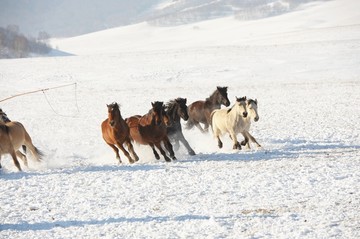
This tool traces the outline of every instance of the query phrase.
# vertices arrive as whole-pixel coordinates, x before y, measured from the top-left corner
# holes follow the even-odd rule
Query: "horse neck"
[[[116,123],[117,127],[123,126],[125,122],[125,121],[122,117],[120,112],[118,112],[116,117],[117,117]]]
[[[147,125],[151,125],[153,123],[153,119],[151,115],[151,110],[146,114],[144,115],[140,118],[139,123],[143,126]]]
[[[230,117],[234,119],[237,122],[241,120],[244,121],[245,119],[244,117],[243,119],[242,113],[244,113],[240,110],[240,106],[238,105],[234,105],[231,109],[229,113],[228,113]]]
[[[218,101],[215,93],[210,96],[211,97],[206,98],[205,103],[205,108],[206,106],[212,110],[216,109],[220,109],[221,107],[221,103],[219,102]]]
[[[174,124],[174,122],[178,122],[180,121],[180,117],[177,112],[178,112],[179,105],[174,105],[176,104],[172,105],[168,107],[166,112],[169,117],[171,117],[171,120]]]

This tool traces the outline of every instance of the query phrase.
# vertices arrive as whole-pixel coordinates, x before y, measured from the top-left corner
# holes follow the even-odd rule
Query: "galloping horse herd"
[[[220,136],[228,133],[233,142],[233,149],[241,149],[241,145],[250,148],[250,141],[254,142],[258,147],[262,147],[249,132],[252,119],[257,122],[259,119],[257,108],[258,100],[247,99],[246,97],[236,98],[236,101],[232,107],[221,109],[221,105],[228,107],[230,104],[227,94],[227,87],[218,87],[208,98],[194,102],[188,106],[186,104],[187,100],[184,98],[178,98],[165,103],[157,101],[151,103],[151,108],[147,114],[143,115],[135,115],[124,119],[121,114],[118,104],[115,102],[107,106],[108,118],[103,121],[101,125],[103,139],[114,151],[116,155],[116,159],[121,163],[122,162],[119,154],[119,148],[131,163],[138,161],[139,157],[134,150],[133,143],[134,141],[142,145],[148,145],[151,147],[156,159],[161,159],[156,149],[157,148],[166,161],[169,162],[176,159],[173,147],[177,150],[180,146],[179,141],[183,144],[187,150],[189,155],[195,155],[195,153],[182,133],[181,119],[188,122],[186,124],[186,129],[190,129],[196,126],[201,132],[206,133],[211,125],[213,135],[217,138],[219,149],[223,146]],[[21,167],[17,159],[18,156],[27,167],[26,151],[27,147],[38,162],[44,154],[34,146],[30,137],[24,127],[20,122],[12,121],[8,118],[5,112],[0,109],[0,169],[1,167],[1,156],[5,154],[10,154],[18,170],[21,171]],[[244,140],[240,144],[236,135],[240,133],[244,136]],[[169,155],[169,157],[162,146],[164,146]],[[21,147],[25,153],[20,152]],[[127,150],[124,147],[126,144]],[[199,124],[202,123],[203,127]]]

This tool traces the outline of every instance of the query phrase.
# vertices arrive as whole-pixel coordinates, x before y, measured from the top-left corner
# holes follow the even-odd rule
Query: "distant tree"
[[[28,55],[29,51],[29,44],[27,38],[22,35],[16,35],[13,42],[13,48],[17,57],[25,57]]]
[[[37,40],[40,41],[45,41],[45,42],[51,37],[50,34],[49,34],[45,31],[41,31],[38,33],[38,37]]]
[[[19,33],[19,29],[17,25],[9,25],[6,29],[1,27],[0,28],[0,58],[19,58],[28,57],[29,53],[39,54],[39,55],[43,54],[47,54],[51,49],[45,41],[47,40],[40,41],[34,38],[30,37],[26,37],[22,34]],[[50,35],[44,32],[44,33],[40,35],[44,38]]]
[[[12,33],[17,34],[18,34],[20,30],[19,26],[14,24],[11,24],[7,26],[6,30]]]

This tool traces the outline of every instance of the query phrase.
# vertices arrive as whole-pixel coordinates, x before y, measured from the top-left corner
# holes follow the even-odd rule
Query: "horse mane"
[[[229,87],[223,87],[217,86],[217,88],[208,98],[207,97],[205,101],[212,101],[212,99],[215,99],[213,98],[220,94],[221,96],[225,97],[225,96],[227,92],[227,88]]]
[[[5,131],[7,135],[9,133],[9,129],[7,125],[5,123],[1,122],[0,123],[0,129],[1,131]]]
[[[165,108],[169,116],[170,115],[176,110],[176,108],[183,104],[186,104],[186,99],[179,97],[166,103]]]
[[[238,102],[242,101],[246,101],[246,96],[239,98],[236,97],[236,101]]]
[[[257,105],[257,101],[256,101],[252,99],[248,99],[248,102],[249,104],[254,103],[256,105]]]
[[[246,96],[239,98],[236,97],[236,100],[237,102],[246,101]],[[233,108],[235,105],[235,103],[231,108],[227,110],[227,113],[230,113]]]

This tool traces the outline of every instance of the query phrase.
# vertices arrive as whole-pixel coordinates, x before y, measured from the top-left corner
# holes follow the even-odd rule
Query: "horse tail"
[[[39,150],[38,148],[34,146],[34,151],[36,152],[33,152],[37,155],[35,155],[37,159],[41,160],[45,155],[43,151]]]

